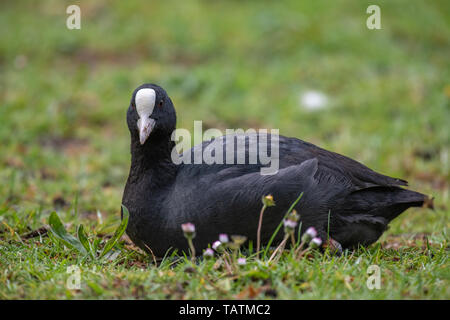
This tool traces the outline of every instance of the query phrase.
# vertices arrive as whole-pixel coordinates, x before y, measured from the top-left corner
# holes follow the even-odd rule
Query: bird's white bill
[[[149,136],[155,125],[155,120],[151,118],[140,118],[138,121],[137,125],[139,130],[140,144],[142,145],[145,143]]]
[[[136,94],[135,99],[136,110],[140,118],[143,118],[148,117],[152,114],[155,104],[156,94],[155,90],[148,88],[144,88],[139,90]]]

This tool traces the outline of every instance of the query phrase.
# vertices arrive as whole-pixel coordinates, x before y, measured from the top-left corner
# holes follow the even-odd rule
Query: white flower
[[[203,252],[203,256],[206,258],[210,258],[214,256],[214,251],[210,248],[208,248]]]
[[[218,251],[218,250],[222,245],[223,244],[219,241],[215,241],[212,246],[213,249],[217,251]]]
[[[286,219],[285,218],[284,223],[285,228],[293,229],[297,226],[297,222],[289,219]]]
[[[315,228],[314,227],[310,227],[306,230],[306,234],[308,234],[311,238],[315,238],[317,236],[317,232]]]
[[[182,224],[181,227],[184,233],[194,233],[195,231],[195,225],[191,223],[184,223],[186,224]]]
[[[302,242],[307,243],[309,243],[311,240],[317,236],[317,232],[315,228],[313,227],[309,227],[306,231],[302,237]]]
[[[302,94],[301,95],[299,100],[301,106],[305,109],[309,111],[313,111],[321,109],[326,107],[328,102],[328,98],[327,97],[324,93],[317,91],[310,90],[312,91],[307,91]]]
[[[227,243],[229,242],[229,238],[227,234],[220,234],[219,237],[219,241],[222,243]]]
[[[189,239],[191,239],[195,237],[195,225],[191,223],[184,223],[186,224],[182,224],[181,227],[183,231],[185,237]]]
[[[316,237],[312,239],[310,245],[311,248],[317,248],[321,246],[322,242],[322,240],[320,238]]]
[[[241,266],[246,265],[246,258],[238,258],[237,260],[237,264]]]

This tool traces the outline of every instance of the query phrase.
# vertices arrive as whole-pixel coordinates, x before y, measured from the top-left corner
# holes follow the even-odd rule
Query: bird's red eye
[[[159,107],[162,107],[163,105],[163,100],[160,100],[159,105]]]

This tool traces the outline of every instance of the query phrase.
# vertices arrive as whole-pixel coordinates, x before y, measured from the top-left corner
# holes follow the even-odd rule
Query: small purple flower
[[[188,223],[182,224],[181,227],[183,231],[183,232],[188,233],[194,233],[195,231],[195,225],[189,222]]]
[[[297,225],[297,221],[292,220],[288,218],[283,221],[284,225],[284,230],[285,234],[293,234],[295,229]]]
[[[223,244],[219,241],[215,241],[212,246],[212,248],[216,251],[222,250],[220,249],[223,248],[222,245]]]
[[[302,240],[304,243],[308,243],[314,238],[317,236],[317,232],[315,228],[313,227],[309,227],[306,231],[302,238]]]
[[[195,225],[189,222],[188,223],[182,224],[181,227],[183,231],[185,237],[188,238],[194,238],[195,236]]]
[[[219,236],[219,240],[221,243],[225,243],[224,244],[229,242],[229,238],[227,234],[220,234]]]
[[[314,249],[315,248],[317,248],[321,246],[322,242],[322,240],[320,238],[316,237],[311,240],[310,247]]]
[[[203,254],[204,258],[208,259],[214,256],[214,251],[210,248],[208,248],[204,250]]]
[[[317,236],[317,232],[315,228],[314,227],[310,227],[306,230],[306,234],[308,234],[311,238],[315,238]]]
[[[285,219],[284,222],[284,227],[290,229],[295,229],[296,225],[297,227],[297,222],[289,219]]]
[[[285,220],[284,222],[284,226],[287,227],[291,228],[295,228],[297,224],[295,221],[291,220],[287,219],[289,220]]]
[[[237,264],[241,266],[247,265],[246,264],[246,258],[238,258],[237,260]]]

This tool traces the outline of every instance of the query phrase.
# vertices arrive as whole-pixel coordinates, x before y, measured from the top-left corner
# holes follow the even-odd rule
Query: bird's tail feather
[[[344,202],[345,210],[344,208],[345,213],[354,214],[365,212],[373,216],[377,216],[382,217],[390,221],[402,213],[402,212],[411,207],[421,207],[425,205],[432,208],[432,199],[424,194],[410,190],[404,189],[400,187],[390,186],[380,186],[361,189],[354,192],[347,196]]]

